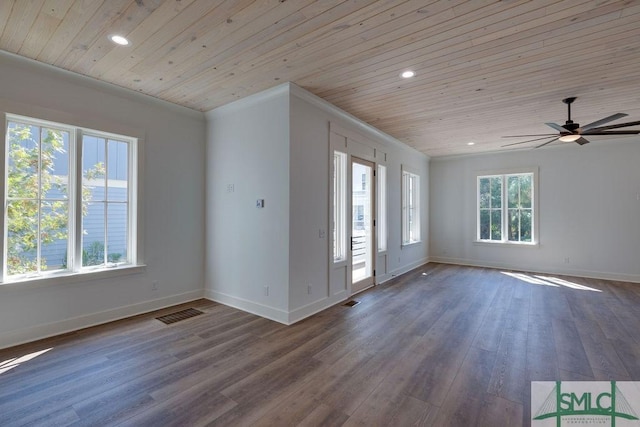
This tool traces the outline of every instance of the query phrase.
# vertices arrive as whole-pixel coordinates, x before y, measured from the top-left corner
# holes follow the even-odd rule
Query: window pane
[[[42,144],[41,161],[41,178],[40,176],[41,193],[45,199],[68,199],[69,171],[69,132],[47,128],[42,128],[41,137]]]
[[[499,210],[491,210],[491,240],[502,240],[501,228],[501,224],[502,212]]]
[[[127,245],[128,225],[127,212],[128,208],[125,203],[109,203],[107,209],[107,261],[113,263],[123,262],[127,260]]]
[[[519,176],[520,188],[520,204],[522,208],[532,208],[532,199],[531,195],[532,185],[532,181],[533,175],[529,174]]]
[[[106,172],[105,168],[106,162],[106,156],[105,149],[106,143],[106,139],[88,135],[83,135],[83,157],[82,162],[83,172],[83,177],[82,182],[83,186],[82,193],[84,202],[95,201],[104,201],[106,196]]]
[[[480,198],[479,202],[480,208],[490,208],[490,182],[489,178],[481,178],[479,181],[479,198]]]
[[[7,274],[12,275],[37,272],[38,226],[38,205],[36,201],[24,200],[8,201],[7,208]]]
[[[7,128],[8,147],[7,192],[7,198],[23,198],[36,199],[39,193],[38,189],[39,185],[38,169],[39,159],[39,147],[40,127],[9,121]]]
[[[491,177],[491,208],[498,208],[502,207],[502,177]]]
[[[109,201],[126,201],[128,197],[127,185],[128,173],[128,144],[120,141],[108,140],[108,156],[107,160],[108,198]]]
[[[532,210],[521,210],[520,217],[520,223],[521,235],[520,240],[524,242],[532,242]]]
[[[508,201],[508,208],[514,208],[518,207],[519,201],[519,176],[509,176],[507,181]]]
[[[519,241],[520,231],[520,215],[518,209],[508,209],[508,240],[513,241]]]
[[[41,207],[40,231],[41,245],[41,249],[40,253],[41,261],[41,270],[57,270],[67,268],[68,240],[68,201],[43,201]]]
[[[104,238],[105,222],[104,203],[86,203],[86,213],[83,217],[82,260],[82,266],[91,266],[104,264],[104,253],[105,243]]]
[[[484,210],[484,209],[480,211],[480,239],[486,240],[490,239],[490,214],[489,210]]]

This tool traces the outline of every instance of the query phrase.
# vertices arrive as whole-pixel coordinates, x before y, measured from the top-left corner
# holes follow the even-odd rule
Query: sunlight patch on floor
[[[47,349],[27,354],[23,356],[15,358],[8,359],[0,363],[0,374],[7,372],[12,369],[41,355],[53,349],[49,348]]]
[[[502,274],[506,275],[531,284],[555,287],[566,287],[578,290],[584,290],[596,292],[602,292],[601,290],[590,287],[551,276],[535,275],[531,275],[522,273],[506,272],[503,271]]]

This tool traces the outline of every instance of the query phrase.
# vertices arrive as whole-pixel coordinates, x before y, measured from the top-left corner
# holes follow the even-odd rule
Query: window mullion
[[[502,242],[506,242],[509,240],[508,235],[508,214],[509,216],[508,191],[507,187],[508,183],[507,175],[501,175],[501,210],[502,214],[501,217],[501,227],[502,231],[501,240]]]
[[[72,171],[73,175],[70,180],[74,187],[71,189],[73,204],[70,200],[70,205],[72,225],[70,228],[73,232],[72,240],[73,244],[72,246],[74,255],[72,266],[72,271],[76,272],[80,270],[82,266],[82,232],[83,188],[83,171],[82,167],[83,145],[83,135],[82,130],[78,129],[74,133],[73,143],[70,148],[74,166]]]
[[[36,231],[36,267],[35,271],[37,275],[41,273],[41,251],[42,247],[41,236],[42,236],[41,229],[41,225],[42,193],[42,134],[43,130],[40,126],[38,129],[38,153],[37,176],[37,184],[36,201],[35,199],[37,216]]]

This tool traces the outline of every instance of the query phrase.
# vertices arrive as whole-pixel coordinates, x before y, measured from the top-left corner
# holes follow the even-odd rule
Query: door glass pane
[[[372,250],[373,246],[372,221],[372,167],[354,162],[352,168],[353,179],[352,194],[352,264],[353,272],[352,279],[353,283],[372,277]]]

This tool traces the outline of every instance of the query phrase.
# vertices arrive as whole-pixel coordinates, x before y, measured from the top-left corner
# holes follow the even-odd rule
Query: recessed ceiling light
[[[467,144],[468,146],[472,146],[475,145],[475,142],[468,142]]]
[[[129,45],[129,41],[124,37],[119,35],[112,35],[111,37],[110,35],[111,42],[112,41],[117,44],[123,46]]]
[[[400,76],[403,78],[410,78],[415,76],[415,72],[411,70],[407,70],[403,72],[402,72]]]

